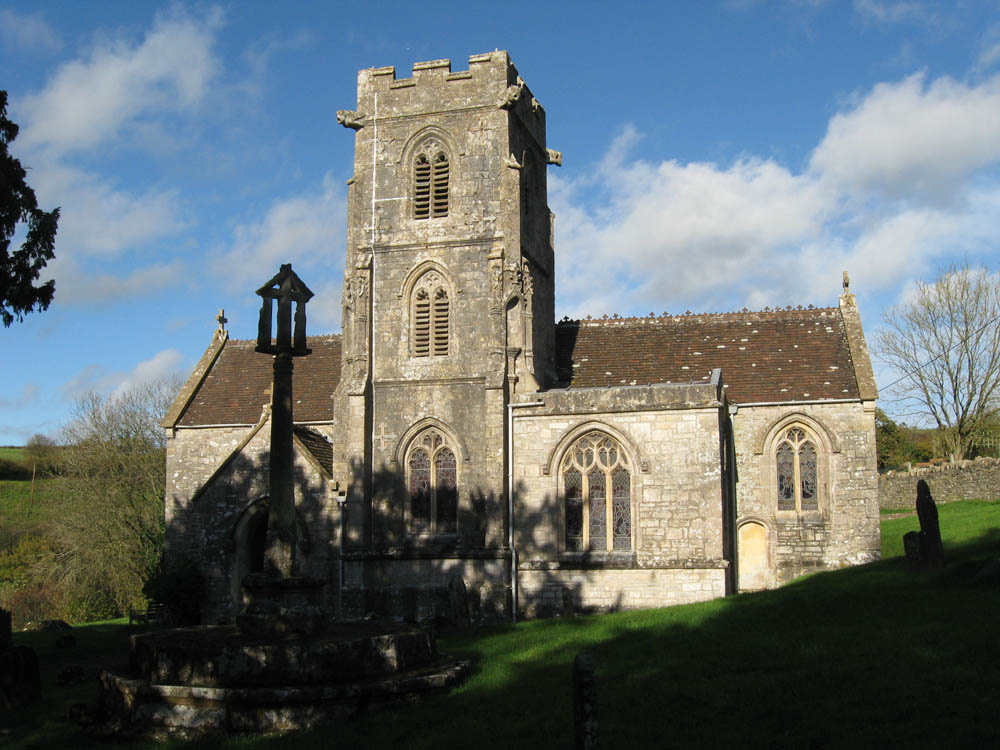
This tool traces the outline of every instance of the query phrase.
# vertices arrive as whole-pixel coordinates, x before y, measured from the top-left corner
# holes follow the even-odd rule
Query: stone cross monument
[[[288,264],[283,264],[276,275],[256,292],[263,300],[260,314],[256,352],[274,355],[273,370],[269,483],[270,489],[264,573],[247,575],[242,584],[250,602],[237,620],[240,629],[249,634],[274,636],[297,635],[318,632],[324,626],[325,616],[317,601],[323,585],[321,580],[302,576],[298,559],[298,539],[293,477],[293,357],[311,354],[306,345],[306,302],[314,296]],[[276,326],[271,325],[276,303]]]
[[[270,573],[286,578],[297,574],[297,537],[293,479],[293,357],[311,354],[306,345],[306,325],[305,304],[314,295],[292,270],[290,264],[283,264],[277,275],[255,292],[263,299],[259,322],[256,352],[274,355],[271,420],[269,515],[266,548],[266,564]],[[272,316],[275,301],[277,305],[277,329],[272,339]],[[294,335],[292,309],[295,302]]]

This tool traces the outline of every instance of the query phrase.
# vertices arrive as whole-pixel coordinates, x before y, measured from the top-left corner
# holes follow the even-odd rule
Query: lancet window
[[[569,551],[622,551],[632,549],[631,496],[631,473],[627,457],[618,442],[602,432],[592,432],[577,440],[564,457],[561,466],[565,520],[565,548]]]
[[[447,356],[449,352],[450,310],[448,291],[441,276],[435,272],[431,271],[420,278],[413,288],[411,308],[411,354],[415,357]]]
[[[424,219],[448,216],[450,170],[448,157],[442,150],[430,156],[426,153],[419,153],[414,159],[414,191],[413,195],[414,219]]]
[[[777,477],[777,510],[800,511],[810,511],[817,510],[819,506],[819,485],[818,462],[816,444],[801,427],[793,426],[785,431],[777,443],[775,462]]]
[[[457,532],[457,511],[458,503],[457,480],[457,462],[455,453],[438,430],[428,429],[421,433],[413,442],[407,456],[407,485],[409,494],[408,525],[409,531],[414,534],[453,533]]]

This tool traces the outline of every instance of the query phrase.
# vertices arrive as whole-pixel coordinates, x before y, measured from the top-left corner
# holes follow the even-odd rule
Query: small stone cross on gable
[[[224,315],[224,309],[220,309],[218,314],[215,319],[219,323],[218,333],[225,333],[225,326],[228,320]]]

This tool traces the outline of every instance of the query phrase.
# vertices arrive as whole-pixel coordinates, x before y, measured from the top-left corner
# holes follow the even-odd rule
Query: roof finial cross
[[[843,270],[843,289],[846,294],[849,290],[849,286],[850,282],[848,272],[847,270]]]
[[[220,309],[218,314],[215,319],[219,323],[218,333],[225,333],[225,325],[228,321],[224,314],[224,309]]]

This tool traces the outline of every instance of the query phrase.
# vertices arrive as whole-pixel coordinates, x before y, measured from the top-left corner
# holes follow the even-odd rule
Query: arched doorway
[[[231,582],[231,599],[234,610],[231,615],[237,615],[244,605],[242,583],[245,576],[251,573],[262,572],[264,567],[269,510],[266,497],[255,501],[245,508],[233,529],[233,564]]]
[[[767,536],[767,531],[764,525],[758,522],[751,521],[740,525],[738,536],[738,557],[739,591],[761,590],[767,587],[769,572]]]

